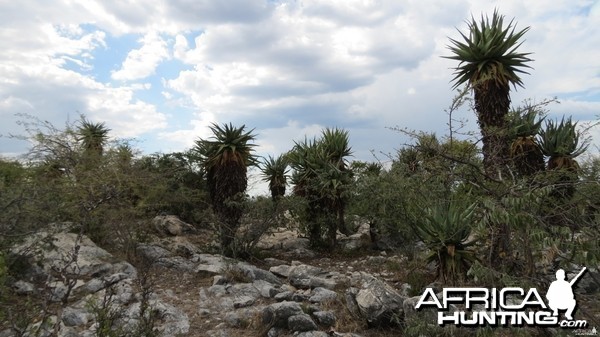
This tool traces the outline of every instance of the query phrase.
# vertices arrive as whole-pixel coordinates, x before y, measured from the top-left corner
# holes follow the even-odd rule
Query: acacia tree
[[[213,208],[220,221],[220,237],[222,253],[227,256],[234,256],[236,252],[234,238],[239,225],[243,210],[241,203],[244,199],[248,181],[247,176],[247,167],[257,163],[252,153],[254,145],[250,143],[256,139],[253,130],[245,131],[245,125],[234,127],[231,123],[220,126],[214,123],[210,128],[214,135],[209,139],[197,139],[195,148],[200,155],[200,159],[205,169],[209,194]]]
[[[474,94],[475,109],[482,136],[483,167],[488,178],[498,181],[502,181],[510,161],[509,150],[510,144],[507,128],[507,116],[510,105],[510,86],[523,86],[522,81],[519,75],[527,72],[522,68],[531,68],[526,64],[531,60],[528,53],[516,52],[522,43],[520,40],[530,27],[516,31],[512,20],[504,27],[504,17],[495,10],[492,18],[483,15],[479,23],[473,18],[468,23],[468,36],[461,32],[462,40],[450,39],[451,44],[449,48],[453,55],[445,57],[459,61],[459,65],[455,68],[454,89],[466,83],[472,90]],[[507,224],[500,223],[492,230],[492,238],[491,259],[495,261],[508,254],[510,250],[510,231]]]

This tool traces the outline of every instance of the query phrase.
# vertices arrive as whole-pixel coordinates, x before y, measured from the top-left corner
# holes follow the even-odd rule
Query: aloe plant
[[[577,123],[572,121],[570,117],[566,119],[563,117],[560,122],[555,122],[551,120],[547,120],[545,129],[541,130],[540,137],[541,148],[544,154],[549,157],[547,166],[549,170],[559,169],[576,170],[579,166],[575,158],[584,153],[587,149],[585,142],[582,142],[581,135],[577,130]]]
[[[288,168],[287,158],[285,155],[281,155],[276,158],[269,156],[264,161],[261,169],[263,176],[263,181],[269,182],[269,188],[273,201],[276,202],[285,194],[286,189]]]
[[[544,170],[544,160],[542,150],[536,138],[540,130],[544,117],[538,119],[539,113],[534,107],[527,107],[524,112],[518,111],[512,111],[509,115],[509,135],[512,140],[510,150],[510,156],[513,165],[520,175],[528,176]]]
[[[437,265],[437,276],[442,278],[443,282],[455,283],[464,278],[472,263],[477,259],[474,251],[469,249],[476,241],[469,241],[471,232],[471,225],[476,209],[476,203],[470,204],[457,200],[452,200],[424,208],[422,214],[417,217],[414,225],[415,233],[425,244],[430,249],[426,259],[428,263],[433,262]]]
[[[579,178],[579,165],[575,159],[586,151],[588,145],[581,140],[581,135],[577,130],[577,123],[572,121],[570,117],[566,119],[563,117],[560,122],[555,122],[551,120],[547,121],[545,129],[540,132],[540,141],[542,150],[544,155],[548,156],[547,168],[553,174],[554,182],[556,186],[551,194],[556,200],[563,202],[571,199],[575,193],[575,184]],[[552,221],[560,225],[561,219]],[[550,208],[563,207],[559,204]]]
[[[224,255],[233,257],[236,253],[234,238],[242,215],[240,203],[243,199],[247,186],[247,167],[256,164],[256,159],[253,153],[255,134],[253,134],[254,129],[246,131],[245,125],[236,128],[230,123],[222,126],[215,124],[209,127],[214,135],[208,139],[200,139],[196,140],[195,150],[200,156],[201,163],[206,171],[207,183],[212,205],[215,212],[221,220],[220,229],[221,248]]]

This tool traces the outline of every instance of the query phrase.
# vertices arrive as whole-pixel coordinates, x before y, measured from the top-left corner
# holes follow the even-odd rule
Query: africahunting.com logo
[[[541,297],[536,288],[531,288],[527,290],[517,287],[499,288],[444,288],[439,299],[432,288],[427,288],[421,296],[414,308],[418,310],[429,307],[434,307],[438,309],[437,323],[441,326],[451,325],[471,327],[486,326],[541,326],[579,329],[587,327],[587,320],[573,320],[573,313],[577,305],[572,286],[579,280],[586,270],[585,266],[571,281],[566,281],[564,270],[560,269],[556,272],[556,280],[551,283],[546,294],[547,304]],[[564,311],[564,319],[560,319],[560,311]],[[456,310],[458,306],[464,306],[465,310]]]

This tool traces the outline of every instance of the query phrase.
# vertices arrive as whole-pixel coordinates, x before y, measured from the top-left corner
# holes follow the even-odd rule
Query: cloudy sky
[[[209,136],[208,124],[229,122],[256,128],[259,155],[278,154],[291,148],[294,141],[318,134],[323,127],[340,127],[349,130],[356,160],[373,160],[370,151],[390,153],[408,141],[403,135],[388,128],[396,127],[447,133],[447,109],[455,93],[451,88],[452,68],[457,63],[446,59],[448,39],[460,37],[457,29],[466,30],[465,20],[497,9],[509,19],[515,18],[518,29],[531,27],[520,50],[533,53],[532,71],[523,77],[524,87],[511,94],[514,105],[528,98],[537,101],[556,96],[562,103],[550,106],[551,116],[573,115],[575,119],[585,121],[596,120],[600,111],[600,2],[588,0],[525,1],[439,0],[72,0],[0,0],[0,135],[0,153],[6,155],[23,152],[28,144],[6,138],[9,133],[21,133],[16,113],[32,114],[59,126],[83,113],[91,120],[106,123],[114,137],[132,137],[138,139],[136,145],[146,153],[178,151],[188,149],[196,138]],[[469,120],[467,127],[476,130],[473,113],[465,109],[455,116]]]

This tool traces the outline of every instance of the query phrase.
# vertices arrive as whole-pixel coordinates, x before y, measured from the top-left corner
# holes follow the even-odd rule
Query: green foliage
[[[149,180],[147,184],[136,185],[132,192],[135,196],[137,207],[141,209],[144,214],[152,215],[159,214],[172,214],[177,216],[188,223],[199,224],[206,222],[206,213],[209,208],[204,167],[200,166],[197,153],[193,151],[187,151],[162,154],[155,154],[144,156],[134,161],[131,168],[132,172],[145,177]],[[121,158],[117,151],[117,159]]]
[[[475,251],[468,249],[475,243],[470,240],[471,228],[477,204],[469,204],[464,200],[455,198],[447,201],[438,201],[431,205],[423,207],[421,212],[414,215],[413,222],[413,227],[418,237],[423,241],[430,251],[426,261],[436,263],[438,270],[438,274],[444,282],[455,283],[463,280],[472,263],[476,260]]]
[[[200,139],[196,141],[196,149],[201,156],[200,159],[208,171],[214,168],[219,168],[233,162],[242,164],[248,166],[256,164],[256,159],[252,154],[253,149],[256,145],[251,143],[257,137],[252,133],[254,129],[245,132],[245,124],[240,127],[234,127],[231,123],[222,125],[213,124],[210,128],[213,134],[211,138],[206,140]]]
[[[411,225],[414,219],[412,215],[421,211],[424,200],[446,200],[449,195],[469,192],[473,183],[480,184],[481,161],[478,157],[476,147],[472,143],[462,140],[438,139],[434,134],[417,134],[415,144],[400,149],[389,170],[383,170],[380,164],[356,162],[352,164],[354,179],[350,200],[349,213],[357,215],[371,225],[372,238],[380,248],[393,247],[401,247],[409,254],[415,254],[410,248],[415,246],[417,239]]]
[[[372,240],[382,248],[386,248],[398,246],[407,247],[413,247],[414,235],[409,225],[407,210],[410,206],[410,199],[415,196],[411,193],[416,191],[412,180],[408,178],[398,170],[385,170],[377,163],[369,163],[354,161],[351,166],[354,176],[348,207],[348,214],[357,216],[370,224]]]
[[[545,129],[541,130],[540,135],[540,141],[543,154],[551,158],[548,165],[550,169],[570,168],[577,164],[572,160],[585,152],[588,145],[582,142],[581,135],[577,130],[577,123],[572,121],[570,117],[566,119],[563,117],[559,123],[550,120],[546,121]]]
[[[200,156],[200,161],[204,168],[206,173],[208,190],[213,208],[220,220],[220,236],[222,253],[228,256],[236,255],[234,244],[235,233],[240,224],[243,208],[242,204],[244,199],[247,186],[247,166],[256,164],[256,160],[252,152],[255,145],[250,143],[256,139],[253,130],[245,131],[245,126],[235,127],[231,124],[225,124],[221,126],[214,124],[210,127],[213,135],[210,139],[197,139],[195,149]]]
[[[544,116],[540,117],[541,112],[534,106],[526,106],[524,109],[514,110],[510,112],[508,116],[509,122],[508,126],[510,135],[513,140],[519,137],[532,137],[537,135],[541,129],[541,125],[545,118]]]
[[[322,131],[321,138],[296,142],[294,148],[288,154],[290,165],[294,171],[292,178],[294,185],[294,193],[306,200],[307,209],[305,213],[305,219],[308,224],[308,230],[312,245],[323,245],[322,235],[325,231],[327,235],[326,246],[331,249],[336,246],[336,233],[338,229],[343,233],[350,234],[346,226],[344,214],[349,193],[349,187],[352,181],[352,171],[348,169],[346,158],[352,153],[349,143],[349,136],[347,131],[336,128],[332,130],[328,128]]]
[[[276,201],[284,195],[286,190],[288,169],[287,156],[281,155],[276,158],[269,156],[263,162],[261,169],[263,176],[263,181],[269,182],[269,188],[273,201]]]
[[[117,325],[119,320],[124,315],[123,309],[119,307],[113,299],[114,293],[114,289],[109,287],[100,301],[93,299],[88,302],[87,306],[91,312],[97,325],[95,331],[96,337],[119,337],[124,335],[123,329]]]
[[[27,235],[45,228],[52,222],[73,222],[83,226],[85,234],[97,243],[117,249],[129,247],[129,241],[141,238],[148,229],[144,224],[143,218],[155,216],[159,212],[182,215],[188,220],[201,218],[198,214],[204,209],[197,206],[205,203],[203,174],[193,163],[195,159],[184,154],[176,154],[137,159],[135,151],[127,142],[104,143],[103,155],[94,159],[94,164],[89,166],[88,156],[75,131],[77,125],[86,125],[85,121],[67,124],[62,129],[28,116],[22,124],[26,129],[27,135],[22,137],[32,143],[31,149],[20,163],[0,160],[0,170],[4,183],[0,197],[0,248],[4,250]]]
[[[530,68],[526,63],[532,60],[527,56],[531,53],[521,53],[515,52],[521,44],[520,40],[529,29],[528,27],[520,31],[516,32],[512,21],[504,28],[504,17],[495,10],[491,20],[483,15],[479,24],[473,17],[468,24],[469,35],[461,34],[463,41],[450,39],[451,44],[448,48],[454,55],[445,57],[461,62],[455,70],[454,89],[465,83],[475,86],[486,81],[493,81],[497,87],[502,87],[510,84],[523,86],[519,73],[527,73],[521,68]]]
[[[20,162],[14,160],[10,160],[4,159],[0,157],[0,191],[4,192],[4,190],[9,188],[20,182],[26,175],[26,170]]]
[[[106,126],[104,122],[99,123],[95,123],[88,120],[82,114],[76,132],[77,136],[77,140],[81,142],[87,156],[102,156],[104,148],[108,139],[108,134],[110,130]]]
[[[511,140],[510,155],[512,162],[518,173],[524,176],[529,176],[544,170],[544,160],[542,150],[535,138],[540,131],[541,125],[545,117],[538,118],[542,112],[535,106],[530,105],[522,109],[511,111],[508,116],[508,122],[509,136]]]
[[[268,234],[276,228],[286,228],[290,226],[293,219],[287,211],[291,211],[298,206],[294,198],[286,197],[279,198],[276,203],[265,197],[259,196],[246,200],[243,205],[244,209],[244,214],[241,220],[241,225],[237,233],[235,244],[240,256],[245,258],[252,256],[260,255],[260,252],[255,248],[261,237]]]
[[[577,123],[563,117],[559,123],[549,120],[546,123],[546,127],[539,134],[542,152],[548,157],[547,168],[548,170],[547,179],[556,185],[552,197],[554,198],[552,208],[560,208],[560,212],[565,212],[560,204],[572,199],[575,192],[575,185],[579,179],[578,175],[579,165],[575,158],[586,152],[587,144],[582,139],[582,135],[577,129]]]

